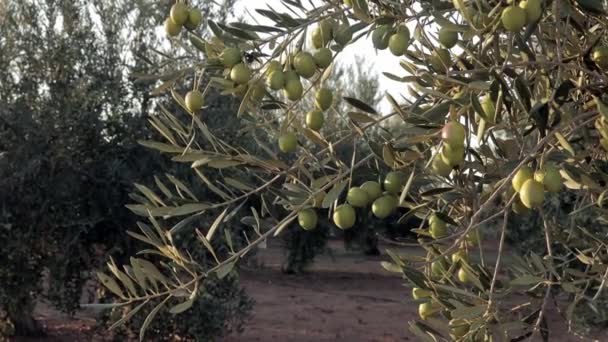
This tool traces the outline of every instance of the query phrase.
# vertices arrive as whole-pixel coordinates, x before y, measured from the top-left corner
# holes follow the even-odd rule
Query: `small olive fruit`
[[[316,131],[320,130],[322,127],[324,123],[324,117],[322,111],[318,110],[313,110],[309,112],[308,112],[305,119],[306,125],[309,129]]]
[[[431,165],[432,170],[438,175],[442,177],[448,177],[452,170],[452,167],[444,161],[442,157],[438,154],[433,160],[433,161]]]
[[[282,65],[279,61],[275,60],[271,60],[266,67],[266,74],[268,74],[268,75],[274,71],[281,70],[282,70]]]
[[[512,205],[512,208],[513,212],[517,214],[522,216],[527,215],[532,211],[524,205],[519,198],[516,198]]]
[[[431,296],[431,292],[429,290],[425,290],[421,288],[417,287],[413,287],[415,288],[412,288],[412,295],[413,299],[418,300],[422,299],[423,298],[427,298]]]
[[[303,87],[299,79],[294,79],[290,80],[287,80],[285,84],[284,92],[286,97],[291,101],[295,101],[299,100],[302,96],[303,92]]]
[[[293,70],[288,70],[284,72],[285,76],[285,82],[292,81],[290,80],[295,80],[300,81],[300,77],[297,72],[296,72]]]
[[[185,103],[188,110],[189,111],[193,113],[199,110],[203,107],[204,101],[204,100],[203,96],[201,92],[197,90],[193,90],[193,91],[188,92],[185,97]]]
[[[316,92],[315,97],[315,104],[317,108],[324,111],[330,108],[332,104],[333,100],[333,95],[331,91],[329,89],[325,88],[321,88]]]
[[[359,187],[353,187],[348,191],[347,198],[347,202],[354,207],[358,207],[362,208],[368,205],[369,203],[369,199],[367,194],[364,190]]]
[[[458,41],[458,33],[455,31],[450,30],[446,28],[441,28],[438,33],[438,39],[442,46],[448,49],[449,49],[455,46]]]
[[[241,63],[242,59],[242,53],[240,49],[238,48],[225,48],[222,53],[220,57],[223,65],[228,68],[231,68],[237,64]]]
[[[533,209],[539,206],[543,203],[544,199],[544,188],[542,184],[538,182],[533,179],[528,179],[522,186],[519,192],[521,201],[527,208]]]
[[[453,168],[454,167],[461,165],[464,160],[465,154],[465,150],[463,145],[458,145],[454,148],[452,145],[444,144],[442,148],[441,154],[440,156],[443,162],[447,165]]]
[[[305,209],[299,212],[298,215],[298,222],[301,227],[306,230],[312,230],[316,228],[318,221],[318,217],[316,211],[310,208],[309,209]]]
[[[397,198],[391,195],[386,195],[381,197],[380,197],[375,200],[372,205],[372,212],[376,217],[380,219],[384,219],[391,215],[395,210],[397,206]]]
[[[493,123],[495,122],[496,108],[496,107],[490,96],[489,95],[480,101],[480,103],[482,108],[488,122]]]
[[[253,85],[253,89],[251,91],[251,99],[255,102],[260,102],[266,95],[266,89],[263,83],[264,82],[258,81]]]
[[[316,70],[316,65],[314,61],[313,56],[307,52],[301,51],[296,54],[293,64],[295,71],[301,76],[305,78],[309,78],[313,76]]]
[[[184,26],[192,30],[196,29],[200,24],[202,20],[202,14],[200,10],[195,8],[193,8],[189,10],[188,14],[188,18]]]
[[[533,172],[531,168],[527,166],[522,166],[517,172],[512,180],[512,185],[513,189],[517,192],[519,192],[524,183],[528,180],[533,178]]]
[[[592,55],[592,59],[600,68],[604,69],[608,69],[608,46],[599,46],[594,49]]]
[[[452,64],[450,53],[447,49],[435,49],[431,54],[429,61],[433,69],[440,72],[446,72]]]
[[[503,10],[501,17],[502,24],[507,31],[514,32],[518,32],[526,25],[527,19],[527,15],[526,10],[520,7],[516,6],[509,6]]]
[[[390,27],[385,25],[376,27],[372,34],[372,42],[374,47],[379,50],[383,50],[387,49],[389,45],[389,41],[392,35]]]
[[[269,73],[266,82],[269,88],[276,91],[282,89],[285,85],[285,74],[282,70],[278,69],[280,70],[275,70]]]
[[[446,271],[446,264],[444,260],[440,259],[431,263],[431,275],[435,277],[441,277]]]
[[[444,144],[452,146],[464,146],[465,134],[466,136],[465,128],[462,124],[456,121],[449,121],[442,129],[441,136],[443,140]]]
[[[319,49],[314,52],[313,57],[314,61],[317,66],[318,67],[322,69],[326,68],[331,64],[332,60],[332,53],[330,49],[325,47]]]
[[[382,195],[382,190],[381,186],[378,182],[374,181],[367,181],[360,186],[360,188],[366,192],[370,201],[374,201]]]
[[[174,23],[178,25],[183,25],[185,24],[187,20],[189,15],[189,11],[188,6],[183,3],[175,3],[172,7],[170,11],[170,16]]]
[[[400,171],[390,171],[386,176],[384,182],[384,189],[388,192],[392,194],[400,194],[405,184],[405,174]]]
[[[562,186],[562,181],[561,176],[559,170],[555,166],[551,165],[547,165],[541,170],[535,172],[534,177],[535,180],[543,185],[546,190],[550,192],[559,192]]]
[[[343,204],[335,208],[333,215],[333,221],[338,228],[344,229],[348,229],[355,225],[356,215],[355,209],[351,205],[347,204]]]
[[[319,23],[317,28],[313,31],[311,39],[314,47],[318,49],[327,45],[331,40],[332,36],[333,24],[328,20],[324,20]]]
[[[401,26],[389,39],[388,47],[392,54],[396,56],[400,56],[404,55],[407,50],[409,44],[410,36],[409,31],[406,26]]]
[[[429,228],[430,234],[434,239],[438,239],[446,237],[448,235],[447,226],[446,222],[445,222],[439,217],[435,214],[434,214],[429,218],[430,230]]]
[[[165,21],[164,25],[165,31],[167,35],[172,37],[176,36],[180,33],[182,26],[175,23],[171,18],[167,18]]]
[[[294,132],[289,132],[284,134],[279,137],[279,147],[282,152],[287,153],[293,152],[296,151],[297,147],[297,138]]]
[[[233,81],[238,84],[243,84],[247,83],[251,79],[252,73],[251,69],[246,65],[242,63],[238,63],[240,64],[237,64],[231,69],[230,76],[232,80]]]
[[[466,284],[471,283],[471,276],[462,266],[458,271],[457,275],[458,279],[461,283]]]
[[[541,18],[542,14],[542,5],[541,0],[523,0],[519,3],[519,7],[525,10],[527,23],[530,24],[537,22]]]
[[[419,305],[419,316],[424,320],[431,316],[437,312],[437,308],[430,302],[426,302]]]
[[[461,260],[468,261],[468,256],[465,250],[463,249],[462,249],[452,254],[451,259],[451,260],[453,264],[457,263]]]
[[[334,34],[334,38],[335,42],[341,46],[345,46],[346,45],[352,40],[353,34],[352,30],[350,26],[346,24],[342,24],[344,25],[340,25],[335,31]]]

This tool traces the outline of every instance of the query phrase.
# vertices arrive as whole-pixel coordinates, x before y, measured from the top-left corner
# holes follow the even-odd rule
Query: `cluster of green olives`
[[[166,34],[172,37],[177,36],[181,31],[184,26],[188,29],[193,30],[199,26],[202,20],[202,15],[200,10],[195,8],[189,8],[185,3],[177,2],[172,7],[170,11],[170,16],[165,21],[164,26]]]
[[[557,167],[549,164],[534,172],[529,166],[524,166],[519,169],[512,180],[512,186],[514,191],[518,193],[518,200],[514,202],[513,209],[516,213],[521,214],[525,213],[530,209],[536,208],[543,204],[545,196],[545,191],[552,192],[560,192],[562,185],[561,175]]]
[[[450,121],[442,128],[441,135],[443,141],[443,145],[441,151],[433,160],[431,167],[435,173],[443,177],[447,177],[451,173],[452,169],[460,165],[464,162],[465,154],[465,144],[466,130],[464,126],[457,121]]]
[[[412,290],[412,296],[414,300],[421,301],[418,308],[419,315],[421,319],[425,320],[430,317],[437,314],[441,311],[441,306],[433,297],[433,290],[414,287]],[[459,282],[466,284],[470,284],[475,276],[466,268],[461,266],[463,261],[469,262],[468,254],[465,249],[461,249],[451,255],[451,264],[454,265],[454,269],[458,269],[455,275]],[[455,340],[464,336],[469,330],[469,323],[463,320],[457,319],[449,320],[450,336]],[[450,268],[450,261],[447,259],[440,259],[431,263],[430,268],[430,272],[431,276],[437,278],[445,276]]]
[[[402,171],[392,171],[387,174],[383,182],[384,192],[382,191],[382,187],[377,181],[368,181],[357,187],[353,187],[349,189],[346,199],[347,203],[339,206],[334,210],[333,219],[334,223],[341,229],[346,229],[350,228],[355,224],[356,216],[355,207],[360,208],[364,208],[371,204],[371,208],[372,212],[377,218],[384,219],[391,215],[396,209],[398,205],[398,196],[405,185],[406,178]]]
[[[514,32],[519,32],[524,26],[535,23],[542,17],[542,0],[521,0],[518,6],[514,5],[505,8],[502,12],[501,19],[503,26],[507,31]]]
[[[357,187],[351,187],[348,191],[346,198],[346,203],[335,207],[332,217],[334,224],[341,229],[347,229],[353,227],[356,221],[356,212],[355,208],[365,208],[371,205],[371,210],[374,216],[380,219],[384,219],[390,216],[395,211],[398,206],[398,197],[405,186],[406,180],[405,174],[400,171],[391,171],[385,177],[383,185],[375,181],[368,181]],[[299,224],[303,229],[310,230],[315,228],[318,220],[317,215],[314,209],[308,208],[299,212],[298,219]]]

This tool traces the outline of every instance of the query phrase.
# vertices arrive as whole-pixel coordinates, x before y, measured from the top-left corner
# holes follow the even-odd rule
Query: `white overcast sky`
[[[337,58],[337,63],[349,64],[353,63],[357,54],[365,56],[365,60],[369,63],[371,69],[379,75],[380,87],[380,92],[383,96],[387,91],[397,100],[403,96],[406,90],[405,83],[400,83],[389,79],[380,74],[384,71],[390,72],[399,76],[404,76],[406,71],[399,66],[399,59],[391,54],[388,50],[382,51],[376,51],[373,47],[370,39],[363,38],[347,47]],[[269,5],[274,9],[280,11],[288,12],[282,4],[280,0],[242,0],[237,3],[235,12],[238,16],[242,16],[245,21],[252,23],[254,22],[249,14],[255,15],[255,19],[261,24],[268,25],[273,25],[272,21],[258,14],[254,10],[258,8],[265,8]],[[383,111],[390,110],[390,106],[384,98],[380,106]]]

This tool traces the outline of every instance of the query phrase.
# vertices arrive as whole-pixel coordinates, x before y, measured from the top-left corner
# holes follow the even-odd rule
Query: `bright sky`
[[[405,92],[405,83],[401,83],[388,79],[381,74],[383,71],[390,72],[398,76],[404,76],[406,71],[399,66],[399,58],[395,57],[388,50],[378,51],[372,47],[371,39],[363,37],[355,43],[350,45],[340,53],[337,59],[337,63],[352,64],[355,60],[355,55],[363,55],[373,70],[379,75],[380,87],[380,92],[383,96],[387,91],[398,101]],[[247,22],[253,22],[249,13],[255,15],[255,19],[261,24],[268,25],[273,25],[272,21],[258,14],[254,10],[260,8],[268,9],[267,5],[276,10],[289,13],[282,4],[280,0],[244,0],[237,2],[235,13],[240,16],[242,15]],[[383,99],[381,103],[381,110],[385,111],[389,111],[391,107],[387,100]],[[312,1],[317,3],[319,1]]]

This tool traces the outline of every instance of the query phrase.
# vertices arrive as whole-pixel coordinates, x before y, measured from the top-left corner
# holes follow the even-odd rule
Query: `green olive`
[[[319,131],[322,127],[324,123],[324,117],[322,111],[318,110],[313,110],[309,112],[308,112],[305,119],[306,125],[309,129],[316,131]]]
[[[230,76],[232,80],[233,81],[238,84],[244,84],[248,83],[251,78],[252,74],[252,72],[250,68],[246,65],[242,63],[238,63],[240,64],[237,64],[231,69]]]
[[[386,195],[381,197],[380,197],[375,200],[372,205],[372,212],[376,217],[380,219],[384,219],[391,215],[395,210],[397,206],[397,202],[398,202],[397,198],[391,195]]]
[[[547,165],[541,170],[537,171],[534,175],[534,179],[538,182],[542,184],[547,191],[556,193],[560,191],[562,186],[562,181],[561,176],[559,170],[555,166],[551,165]]]
[[[347,204],[343,204],[335,208],[333,215],[333,220],[336,226],[342,229],[346,229],[350,228],[355,225],[356,218],[356,214],[355,210],[351,205]]]
[[[450,30],[446,28],[441,28],[438,33],[438,39],[442,46],[443,46],[448,49],[452,48],[453,47],[457,44],[458,40],[458,32]]]
[[[221,60],[224,66],[228,68],[231,68],[236,65],[242,62],[242,53],[240,49],[238,48],[225,48],[222,53],[220,57]]]
[[[405,185],[406,177],[404,173],[400,171],[390,171],[386,176],[384,182],[384,189],[388,192],[392,194],[400,194],[402,190]]]
[[[383,50],[387,49],[389,45],[389,41],[392,35],[392,32],[389,26],[384,25],[376,27],[372,34],[372,42],[374,47],[379,50]]]
[[[321,88],[316,92],[315,97],[315,106],[319,109],[323,111],[324,111],[330,108],[333,102],[333,95],[331,91],[329,89],[325,88]]]
[[[316,65],[312,55],[307,52],[301,51],[295,56],[293,64],[295,71],[301,76],[305,78],[310,78],[315,74],[316,70]]]
[[[534,177],[533,172],[531,168],[527,166],[522,166],[517,172],[512,180],[512,185],[513,189],[517,192],[519,192],[524,183],[528,180],[533,178]]]
[[[176,36],[180,33],[182,26],[175,23],[171,18],[167,18],[165,21],[164,25],[165,31],[167,35],[172,37]]]
[[[347,202],[354,207],[358,207],[362,208],[367,206],[369,203],[369,199],[367,194],[364,190],[359,187],[354,187],[350,189],[349,190],[347,196]]]
[[[520,7],[516,6],[509,6],[502,11],[501,19],[503,26],[507,31],[514,32],[518,32],[526,25],[527,19],[527,15],[526,10]]]
[[[405,54],[409,45],[410,36],[409,31],[406,26],[402,26],[400,30],[399,30],[389,38],[389,42],[388,47],[392,54],[396,56],[401,56]]]
[[[316,227],[318,223],[318,218],[317,214],[315,210],[309,208],[301,211],[298,214],[298,222],[301,227],[306,230],[314,230]]]
[[[283,71],[281,70],[275,70],[271,72],[270,72],[268,76],[267,77],[267,82],[266,82],[269,88],[276,91],[281,89],[284,88],[285,84],[285,75]]]
[[[289,132],[284,134],[279,137],[279,147],[282,152],[287,153],[295,152],[297,148],[297,138],[294,132]]]
[[[528,208],[533,209],[539,207],[544,201],[544,188],[542,184],[538,182],[533,179],[528,179],[522,186],[519,192],[520,198],[522,203]]]
[[[431,237],[435,238],[433,239],[438,239],[446,237],[448,234],[447,227],[447,223],[445,222],[439,217],[435,214],[433,214],[429,219],[430,229],[429,229]]]
[[[202,14],[200,10],[195,8],[191,9],[190,9],[188,14],[188,18],[184,26],[191,30],[193,30],[197,28],[200,24],[202,20]]]
[[[464,142],[466,134],[465,127],[460,123],[456,121],[450,121],[442,128],[441,136],[445,144],[455,147],[464,146]]]
[[[192,113],[196,112],[202,108],[204,103],[204,99],[202,94],[201,92],[197,90],[193,90],[193,91],[188,92],[185,97],[185,103],[188,110]]]
[[[381,185],[377,182],[373,181],[368,181],[364,183],[359,187],[362,189],[366,192],[370,201],[374,201],[382,195],[382,189]]]
[[[292,101],[296,101],[300,99],[302,97],[303,91],[303,87],[299,79],[294,79],[296,80],[290,80],[286,81],[285,87],[284,90],[285,95],[288,99]]]
[[[323,47],[314,52],[313,57],[314,61],[317,66],[318,67],[322,69],[326,68],[331,64],[332,60],[332,53],[330,49],[325,47]]]
[[[172,7],[170,11],[170,16],[174,23],[181,26],[185,24],[188,18],[189,12],[188,6],[183,3],[175,3]]]

